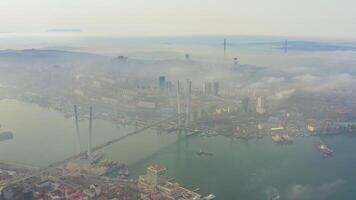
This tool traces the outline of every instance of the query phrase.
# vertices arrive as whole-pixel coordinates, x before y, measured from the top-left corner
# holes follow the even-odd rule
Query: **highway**
[[[84,156],[88,153],[85,151],[82,152],[67,158],[63,160],[58,161],[49,165],[49,166],[36,170],[24,175],[15,177],[4,182],[0,183],[0,188],[2,185],[2,187],[18,183],[30,178],[38,176],[53,169],[80,158]],[[132,136],[140,133],[148,129],[152,128],[161,124],[173,121],[177,119],[177,115],[170,117],[165,119],[151,124],[147,126],[129,133],[125,135],[119,137],[92,148],[92,152],[94,152],[102,149],[113,144]]]

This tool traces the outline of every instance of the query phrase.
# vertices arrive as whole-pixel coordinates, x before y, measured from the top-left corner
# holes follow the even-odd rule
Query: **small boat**
[[[217,197],[213,194],[209,194],[209,195],[203,198],[206,200],[212,200],[216,198]]]
[[[214,154],[210,152],[205,152],[201,150],[197,152],[197,155],[202,156],[211,156]]]
[[[326,144],[322,144],[318,146],[318,150],[325,156],[332,156],[334,152],[333,150],[329,148]]]

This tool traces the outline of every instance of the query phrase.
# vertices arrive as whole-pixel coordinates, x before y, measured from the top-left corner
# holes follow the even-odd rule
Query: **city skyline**
[[[0,0],[0,200],[211,200],[222,199],[315,200],[356,199],[354,166],[356,162],[356,29],[354,25],[356,1],[294,0],[104,0]]]

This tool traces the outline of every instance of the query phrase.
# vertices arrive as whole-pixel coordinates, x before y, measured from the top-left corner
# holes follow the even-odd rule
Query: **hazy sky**
[[[356,0],[350,0],[0,0],[0,32],[42,32],[52,28],[80,28],[84,34],[95,34],[134,35],[138,36],[145,35],[266,35],[299,36],[346,37],[356,37]]]

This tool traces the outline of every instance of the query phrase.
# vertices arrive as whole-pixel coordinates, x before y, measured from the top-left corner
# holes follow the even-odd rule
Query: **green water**
[[[356,166],[356,138],[351,136],[335,136],[321,139],[332,147],[335,151],[335,157],[322,157],[315,147],[321,138],[294,138],[294,144],[283,146],[274,144],[270,138],[246,141],[240,140],[233,140],[223,137],[191,137],[187,138],[182,134],[157,134],[155,130],[150,130],[122,141],[105,149],[107,157],[122,162],[128,163],[132,178],[145,173],[145,168],[152,164],[161,164],[167,168],[169,177],[174,178],[183,185],[193,189],[199,187],[202,194],[214,193],[219,200],[252,199],[261,200],[266,199],[274,191],[279,191],[282,199],[356,199],[356,174],[354,170]],[[14,161],[39,166],[45,166],[57,160],[62,159],[78,151],[76,143],[75,126],[72,118],[65,119],[62,113],[33,105],[12,100],[1,100],[0,105],[0,117],[1,131],[10,130],[14,132],[15,139],[0,142],[0,160]],[[100,120],[94,120],[94,144],[99,144],[133,130],[129,128],[119,128],[107,122]],[[80,123],[82,142],[82,149],[85,149],[88,122],[84,121]],[[197,156],[196,152],[201,149],[215,154],[212,156]]]

